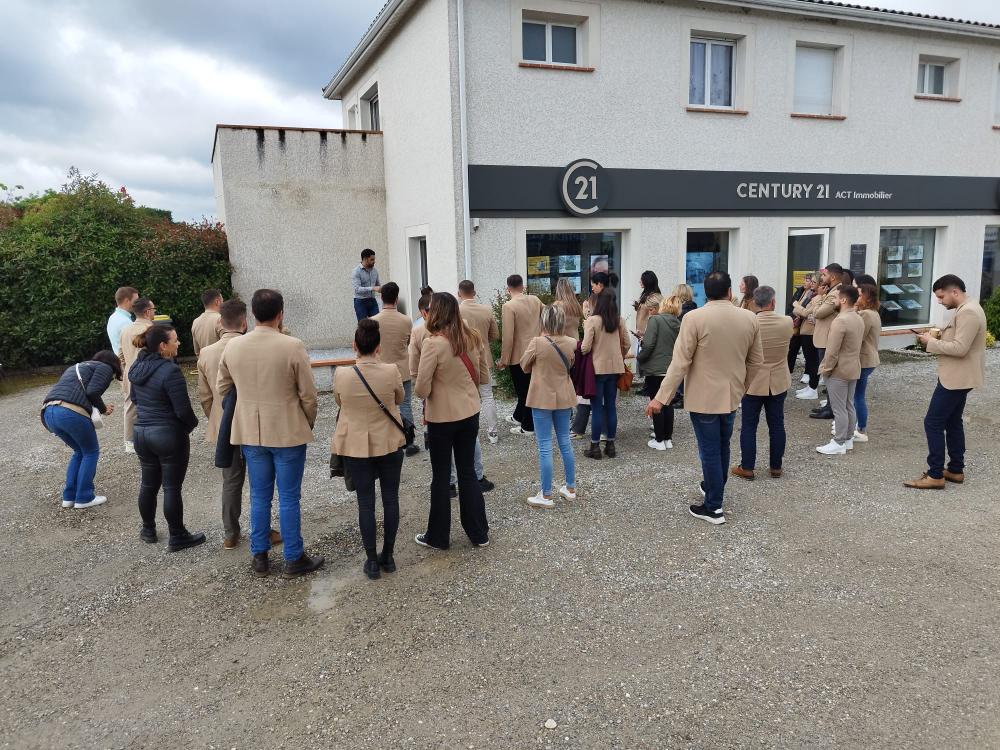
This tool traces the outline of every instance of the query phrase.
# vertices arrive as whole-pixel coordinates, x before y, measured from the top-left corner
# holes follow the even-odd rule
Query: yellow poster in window
[[[546,276],[550,274],[550,256],[529,256],[527,259],[528,276]]]
[[[792,281],[793,289],[803,286],[806,276],[815,271],[809,270],[793,270]]]

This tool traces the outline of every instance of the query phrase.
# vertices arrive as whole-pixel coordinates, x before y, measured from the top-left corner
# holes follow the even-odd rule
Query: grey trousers
[[[222,517],[225,535],[225,539],[237,539],[240,535],[240,521],[242,506],[243,489],[246,472],[245,460],[238,445],[233,451],[233,460],[231,466],[222,469],[223,479],[222,502]]]
[[[399,406],[400,413],[405,423],[415,424],[412,405],[413,380],[408,380],[403,383],[404,387],[404,400]]]
[[[828,377],[826,383],[829,403],[834,415],[835,429],[834,440],[839,444],[843,444],[852,439],[857,426],[857,416],[854,401],[857,380],[845,380]]]

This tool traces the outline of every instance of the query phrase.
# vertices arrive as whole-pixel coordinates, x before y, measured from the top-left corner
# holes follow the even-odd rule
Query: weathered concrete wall
[[[386,248],[386,212],[382,136],[353,132],[221,126],[217,129],[213,163],[219,217],[224,217],[233,267],[233,287],[248,303],[254,290],[266,286],[281,291],[286,301],[286,326],[310,347],[348,346],[355,328],[350,275],[364,247]],[[381,252],[378,263],[383,279],[389,279],[389,257]]]

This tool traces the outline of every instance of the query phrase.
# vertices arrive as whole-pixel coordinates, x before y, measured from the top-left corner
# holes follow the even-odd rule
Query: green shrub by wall
[[[205,222],[197,224],[173,223],[167,213],[136,206],[125,190],[114,192],[94,177],[84,177],[74,170],[63,190],[21,200],[0,202],[0,363],[9,368],[71,363],[109,346],[105,330],[107,319],[114,307],[114,293],[119,286],[133,286],[156,303],[157,311],[172,317],[182,341],[181,354],[191,354],[190,324],[202,310],[199,294],[207,288],[219,288],[227,298],[231,293],[227,240],[221,225]]]
[[[983,307],[987,320],[987,328],[993,335],[995,339],[1000,337],[1000,288],[997,288],[989,299],[987,299]]]

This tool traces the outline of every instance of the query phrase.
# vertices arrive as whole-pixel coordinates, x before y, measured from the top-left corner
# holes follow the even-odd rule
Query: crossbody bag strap
[[[407,431],[404,426],[398,421],[395,418],[375,393],[367,381],[356,364],[353,369],[371,396],[376,402],[382,411],[405,436]]]
[[[567,374],[571,374],[572,368],[565,354],[561,351],[557,345],[550,337],[546,335],[544,337],[552,346],[555,349],[563,363],[567,371]]]
[[[469,373],[473,383],[478,389],[479,383],[479,379],[473,364],[467,353],[462,353],[460,357]]]

